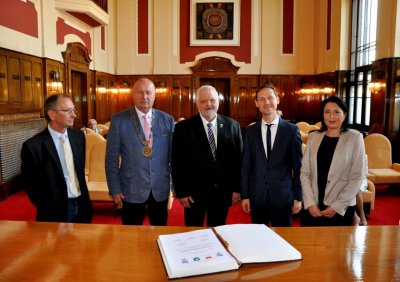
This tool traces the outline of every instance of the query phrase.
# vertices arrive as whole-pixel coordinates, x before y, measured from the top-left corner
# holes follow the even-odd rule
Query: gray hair
[[[198,97],[199,93],[205,91],[211,92],[211,93],[215,94],[215,95],[218,99],[218,95],[219,96],[217,91],[213,86],[209,85],[204,85],[200,87],[199,87],[196,92],[196,97]]]

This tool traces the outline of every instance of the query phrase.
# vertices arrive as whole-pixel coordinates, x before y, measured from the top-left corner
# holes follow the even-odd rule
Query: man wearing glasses
[[[21,153],[22,164],[21,168],[23,184],[32,203],[37,208],[36,221],[90,223],[92,219],[92,208],[85,180],[84,170],[85,162],[85,137],[83,132],[72,128],[76,114],[76,110],[70,97],[63,94],[57,94],[47,98],[44,105],[45,118],[48,122],[47,127],[41,132],[24,142]]]

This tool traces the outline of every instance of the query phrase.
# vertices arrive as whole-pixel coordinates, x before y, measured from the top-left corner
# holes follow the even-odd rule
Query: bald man
[[[106,155],[106,175],[110,194],[121,213],[122,223],[130,225],[141,225],[147,212],[151,225],[166,225],[168,216],[168,200],[170,192],[170,165],[172,137],[175,123],[173,117],[161,111],[152,108],[156,97],[154,82],[148,79],[142,78],[135,82],[133,92],[134,107],[112,116],[107,140]]]

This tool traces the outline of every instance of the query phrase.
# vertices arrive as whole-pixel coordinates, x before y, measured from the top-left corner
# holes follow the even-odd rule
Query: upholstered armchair
[[[88,176],[90,163],[89,164],[90,158],[90,154],[95,144],[96,144],[104,140],[105,140],[104,137],[98,134],[95,134],[94,132],[85,135],[86,140],[85,167],[85,174]],[[88,129],[87,127],[86,131]]]
[[[102,130],[109,129],[109,127],[104,124],[97,124],[97,128]]]
[[[306,144],[308,139],[308,135],[310,131],[315,131],[320,129],[321,128],[317,125],[311,125],[306,122],[301,122],[303,121],[296,123],[300,130],[301,140],[302,138],[302,143]]]
[[[396,163],[392,163],[392,151],[391,144],[387,137],[381,134],[373,133],[364,138],[365,148],[366,153],[368,157],[368,174],[367,178],[375,184],[389,184],[400,183],[400,164]]]
[[[112,199],[109,195],[109,191],[106,179],[105,167],[106,139],[104,139],[94,145],[90,154],[89,163],[89,171],[87,183],[88,188],[91,201],[111,201]]]

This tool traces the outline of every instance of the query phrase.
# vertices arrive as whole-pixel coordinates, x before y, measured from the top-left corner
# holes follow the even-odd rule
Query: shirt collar
[[[141,111],[135,106],[135,109],[139,117],[142,118],[144,114],[145,115],[147,116],[146,117],[151,119],[153,114],[153,111],[151,110],[149,110],[147,114],[144,113]]]
[[[207,121],[200,113],[200,116],[204,126],[207,127],[207,124],[210,123],[212,124],[213,128],[215,128],[217,123],[217,114],[216,116],[211,122]]]
[[[68,138],[68,130],[67,130],[63,133],[61,133],[57,131],[56,131],[50,127],[50,124],[47,125],[49,126],[47,126],[51,136],[52,136],[53,139],[57,139],[57,140],[62,136],[66,136],[64,137]]]
[[[279,123],[279,116],[277,117],[270,123],[269,124],[275,125],[278,125]],[[268,124],[268,123],[264,122],[266,121],[262,119],[262,123],[265,125],[269,125]]]

